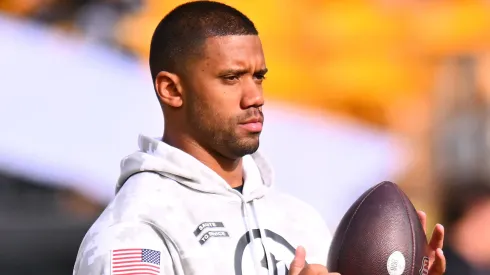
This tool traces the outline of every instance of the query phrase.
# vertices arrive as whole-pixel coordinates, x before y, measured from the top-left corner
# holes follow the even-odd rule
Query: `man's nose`
[[[247,109],[251,107],[253,107],[258,108],[263,106],[264,105],[264,101],[262,85],[257,83],[256,82],[252,80],[253,81],[247,81],[246,85],[244,85],[243,89],[243,96],[241,101],[242,109]]]

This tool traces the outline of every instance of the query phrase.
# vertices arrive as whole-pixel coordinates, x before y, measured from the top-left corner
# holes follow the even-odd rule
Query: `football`
[[[429,262],[428,253],[428,245],[426,236],[414,206],[406,195],[395,183],[385,181],[371,188],[360,196],[344,215],[335,232],[330,248],[327,264],[328,272],[337,272],[343,275],[427,275]]]

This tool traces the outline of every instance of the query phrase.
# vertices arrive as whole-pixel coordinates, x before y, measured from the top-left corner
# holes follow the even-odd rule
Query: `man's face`
[[[259,138],[262,128],[263,120],[262,107],[264,103],[262,82],[267,71],[263,51],[259,37],[254,35],[244,35],[242,36],[227,36],[208,38],[205,43],[203,53],[199,59],[194,61],[188,66],[187,73],[182,85],[184,89],[183,98],[186,120],[196,141],[206,148],[229,158],[238,158],[256,151],[259,146]]]

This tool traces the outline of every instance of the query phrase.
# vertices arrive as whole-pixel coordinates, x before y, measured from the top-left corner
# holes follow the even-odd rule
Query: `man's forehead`
[[[236,64],[239,63],[247,63],[251,62],[258,63],[265,63],[262,47],[259,37],[256,35],[231,35],[229,36],[219,36],[207,38],[204,45],[203,52],[203,57],[206,62],[219,63],[225,65],[228,63],[234,63],[233,65],[247,65],[245,64]],[[255,64],[261,66],[263,65]]]
[[[260,39],[257,35],[230,35],[228,36],[220,36],[210,37],[205,40],[204,47],[205,53],[213,56],[220,55],[229,55],[238,53],[245,54],[262,54],[262,47]]]

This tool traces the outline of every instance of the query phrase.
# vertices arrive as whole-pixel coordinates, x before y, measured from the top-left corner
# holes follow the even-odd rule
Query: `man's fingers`
[[[326,268],[327,267],[317,264],[310,264],[312,265],[308,265],[306,269],[304,269],[300,275],[306,274],[309,275],[330,275],[330,274]]]
[[[444,236],[444,228],[441,224],[437,224],[434,229],[431,239],[429,243],[430,248],[434,251],[438,249],[442,249],[443,248]]]
[[[305,249],[300,245],[296,250],[294,258],[290,266],[289,275],[326,275],[341,275],[338,273],[329,273],[326,267],[322,265],[316,264],[306,265],[306,253]]]
[[[290,268],[289,275],[299,275],[305,266],[306,261],[305,260],[306,256],[306,252],[304,248],[301,246],[299,246],[296,250],[294,259],[293,260],[291,263]]]
[[[418,217],[422,225],[423,229],[425,233],[427,232],[426,228],[427,216],[425,212],[421,211],[417,211]]]
[[[300,275],[332,275],[336,274],[337,275],[341,275],[338,273],[330,273],[324,265],[316,264],[307,264],[305,268],[301,271]]]
[[[444,256],[442,251],[444,239],[444,228],[441,224],[437,224],[434,229],[429,243],[430,250],[431,250],[429,275],[440,275],[444,274],[446,267],[446,260]],[[422,225],[424,231],[427,235],[427,228],[426,226],[427,222],[427,218],[426,214],[422,211],[417,211],[418,217]]]
[[[436,253],[435,260],[430,268],[429,273],[429,275],[441,275],[445,273],[446,265],[446,260],[444,255],[442,249],[438,248],[436,251]]]

